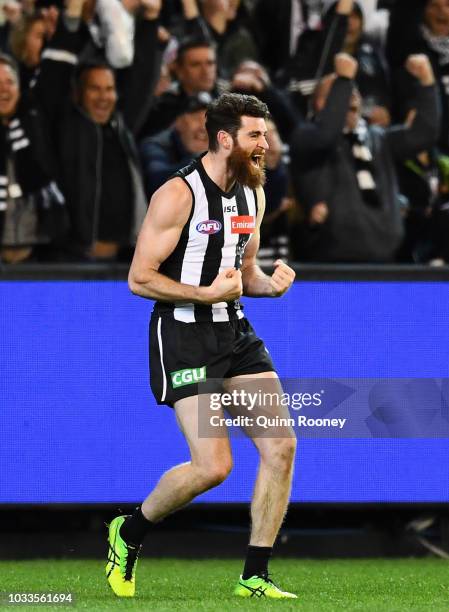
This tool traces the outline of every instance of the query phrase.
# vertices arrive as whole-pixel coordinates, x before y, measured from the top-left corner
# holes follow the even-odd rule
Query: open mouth
[[[252,154],[250,158],[252,165],[259,168],[261,164],[261,161],[263,156],[260,154]]]

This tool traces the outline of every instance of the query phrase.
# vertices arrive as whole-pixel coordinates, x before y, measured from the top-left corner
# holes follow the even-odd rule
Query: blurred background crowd
[[[266,163],[267,208],[261,236],[260,262],[267,265],[279,257],[301,262],[420,263],[439,265],[449,261],[449,0],[183,0],[3,0],[0,39],[0,250],[2,263],[39,262],[128,261],[151,195],[172,174],[208,148],[204,112],[209,101],[226,90],[256,95],[268,105],[272,118],[268,124]]]

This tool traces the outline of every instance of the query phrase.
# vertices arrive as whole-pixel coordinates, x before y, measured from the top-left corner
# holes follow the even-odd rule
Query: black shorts
[[[158,404],[173,406],[176,401],[188,397],[198,395],[199,384],[210,380],[222,379],[240,375],[276,371],[271,358],[263,342],[256,334],[246,318],[238,319],[227,322],[209,322],[185,323],[153,312],[150,324],[150,378],[151,388]]]

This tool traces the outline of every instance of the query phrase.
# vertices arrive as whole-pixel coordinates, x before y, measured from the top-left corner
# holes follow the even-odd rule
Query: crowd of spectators
[[[151,0],[3,0],[0,41],[0,261],[5,264],[28,262],[130,261],[135,240],[152,194],[175,172],[208,149],[204,112],[209,102],[226,90],[256,95],[268,105],[272,117],[267,126],[266,181],[267,207],[261,234],[260,263],[268,265],[278,258],[307,262],[414,263],[449,264],[449,0]]]

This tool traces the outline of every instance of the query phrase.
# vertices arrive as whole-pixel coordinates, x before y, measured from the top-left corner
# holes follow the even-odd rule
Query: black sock
[[[130,544],[138,547],[142,542],[147,533],[155,524],[145,518],[141,510],[141,507],[137,507],[133,514],[127,518],[120,528],[120,535],[125,542],[125,543]]]
[[[268,564],[272,551],[272,547],[262,547],[249,545],[248,547],[246,559],[242,577],[245,580],[254,576],[266,576],[268,573]]]

